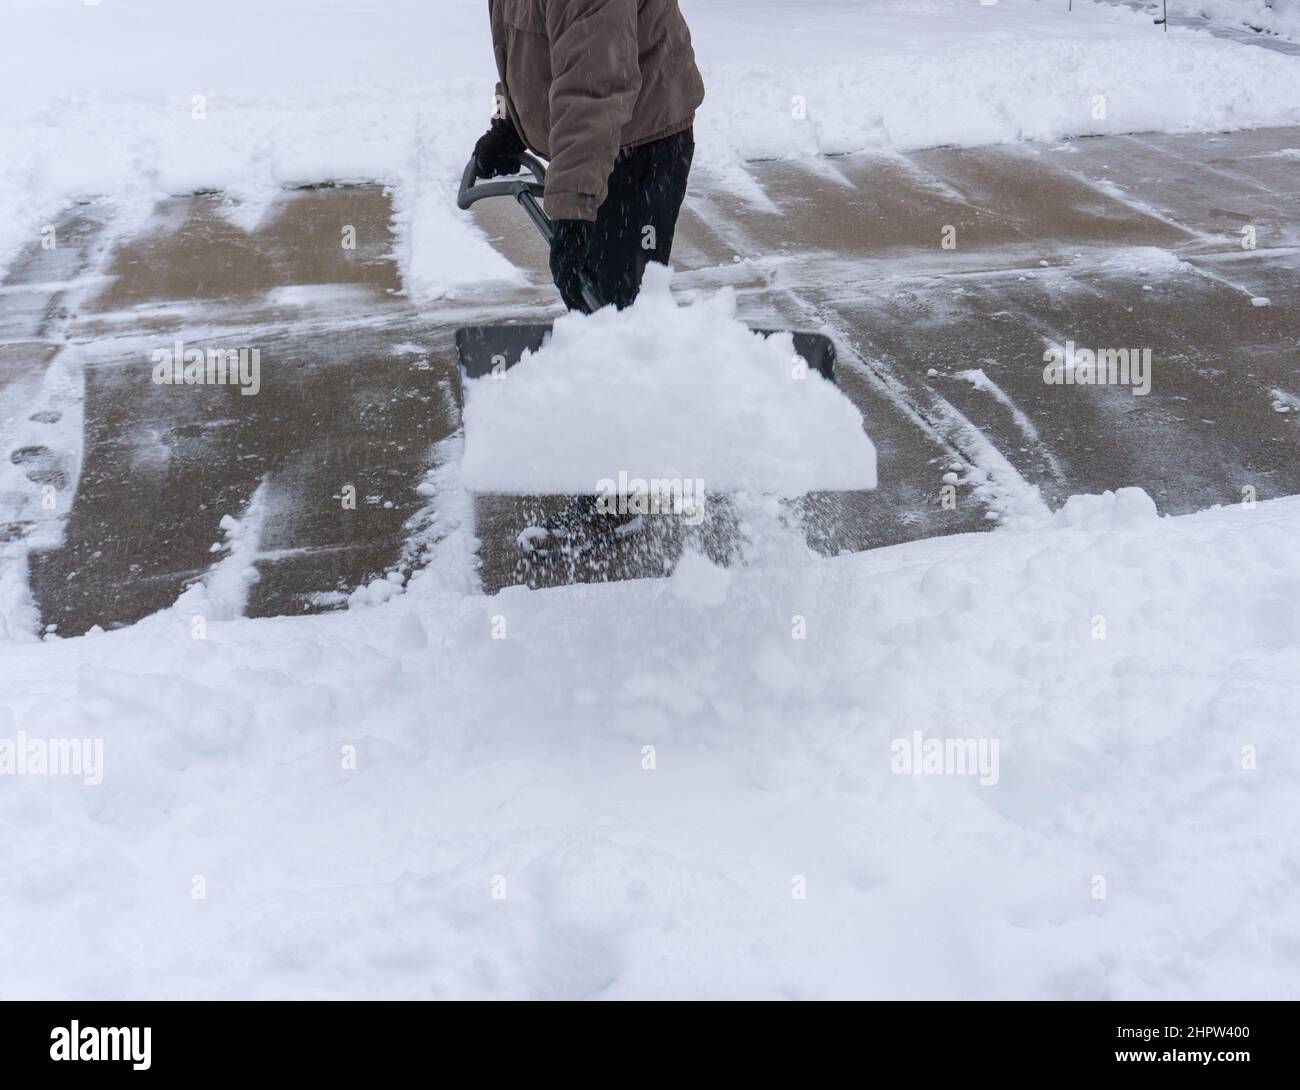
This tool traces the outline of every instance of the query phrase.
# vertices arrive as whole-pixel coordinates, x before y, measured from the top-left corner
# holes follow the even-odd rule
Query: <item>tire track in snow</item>
[[[779,284],[768,259],[757,255],[763,251],[752,235],[705,196],[691,201],[691,208],[716,235],[749,261],[770,291],[785,298],[800,321],[829,332],[835,342],[842,361],[852,367],[951,458],[959,459],[974,468],[973,494],[997,516],[1011,523],[1039,520],[1051,512],[1039,489],[1025,478],[999,450],[989,436],[937,392],[926,385],[919,388],[911,376],[901,375],[886,363],[859,351],[849,330],[795,288]]]
[[[1066,481],[1066,475],[1057,458],[1043,441],[1036,427],[1028,416],[1000,386],[989,377],[982,367],[953,373],[953,377],[969,382],[974,388],[988,394],[1007,410],[1014,424],[1044,460],[1053,476],[1063,485]]]

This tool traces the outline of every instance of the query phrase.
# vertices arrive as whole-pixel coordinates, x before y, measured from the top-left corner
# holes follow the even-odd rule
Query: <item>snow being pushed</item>
[[[508,371],[466,383],[464,485],[472,491],[506,494],[592,495],[609,487],[601,482],[686,480],[708,493],[751,491],[792,498],[811,491],[858,490],[876,487],[876,453],[857,410],[834,385],[802,362],[789,333],[760,336],[736,319],[735,294],[728,288],[691,304],[677,305],[670,292],[671,270],[651,264],[636,304],[623,311],[608,307],[593,315],[571,314],[558,319],[548,342]]]

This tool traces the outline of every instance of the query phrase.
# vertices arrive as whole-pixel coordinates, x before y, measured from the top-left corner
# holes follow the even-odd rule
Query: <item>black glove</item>
[[[526,146],[509,117],[493,119],[487,133],[478,140],[474,152],[477,178],[486,179],[518,173],[521,167],[517,157],[526,150]]]
[[[557,220],[553,221],[554,235],[551,247],[550,267],[553,278],[565,304],[569,309],[589,313],[589,309],[583,297],[581,287],[581,275],[588,270],[589,253],[594,224],[583,220]]]

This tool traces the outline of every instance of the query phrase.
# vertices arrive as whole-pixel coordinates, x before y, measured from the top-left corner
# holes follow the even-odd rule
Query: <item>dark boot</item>
[[[518,536],[518,542],[525,551],[540,557],[577,557],[593,551],[600,551],[639,531],[644,524],[643,516],[634,514],[606,513],[599,509],[597,496],[583,496],[576,499],[544,527],[529,527]]]

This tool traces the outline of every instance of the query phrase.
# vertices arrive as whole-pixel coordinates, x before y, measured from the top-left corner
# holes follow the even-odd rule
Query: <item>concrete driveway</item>
[[[982,529],[1059,506],[1069,494],[1141,485],[1167,514],[1300,492],[1300,128],[1216,135],[1143,135],[1024,145],[748,165],[754,189],[742,198],[705,173],[696,174],[675,259],[683,293],[734,285],[747,321],[825,331],[837,342],[842,389],[859,406],[880,454],[881,488],[873,494],[813,497],[812,542],[826,553]],[[474,213],[496,248],[530,275],[533,284],[416,309],[405,296],[391,250],[389,197],[378,185],[287,190],[251,231],[234,222],[220,193],[163,200],[142,227],[127,227],[107,201],[87,201],[58,222],[56,249],[31,248],[0,287],[0,533],[9,565],[25,565],[39,624],[68,635],[130,623],[168,606],[224,563],[252,565],[259,578],[224,600],[233,611],[259,616],[337,608],[376,580],[397,584],[419,566],[438,566],[485,589],[654,573],[636,555],[584,572],[527,564],[513,536],[557,499],[466,498],[455,489],[459,384],[452,341],[456,327],[549,319],[557,311],[540,244],[510,201]],[[171,386],[154,383],[155,353],[182,348],[258,349],[261,385],[253,397],[232,386]],[[1043,353],[1066,343],[1093,351],[1151,352],[1150,393],[1122,384],[1048,384]],[[356,249],[339,246],[342,226],[355,227]]]

